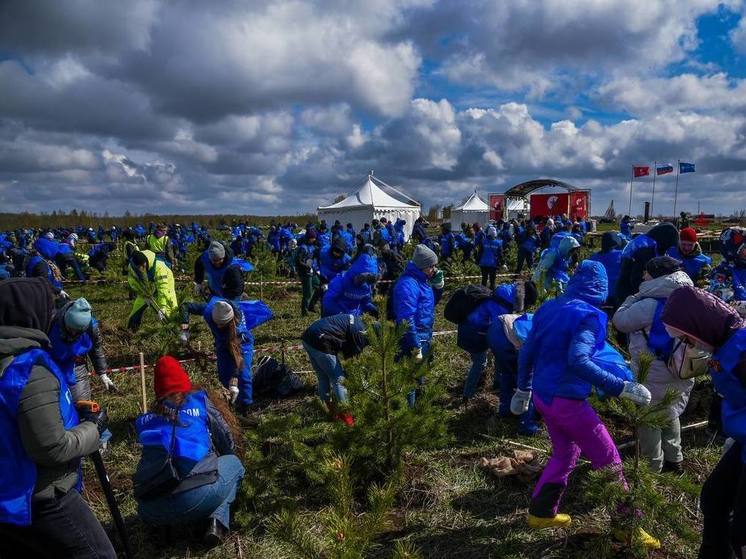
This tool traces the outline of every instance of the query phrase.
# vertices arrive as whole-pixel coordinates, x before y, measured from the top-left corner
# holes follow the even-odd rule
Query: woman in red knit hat
[[[205,391],[192,385],[190,378],[179,362],[170,355],[159,358],[155,367],[154,386],[156,400],[150,412],[138,417],[135,423],[139,441],[143,446],[142,455],[134,477],[134,490],[140,518],[150,525],[173,525],[208,520],[204,541],[211,546],[219,543],[229,531],[230,508],[244,473],[244,469],[237,455],[241,435],[236,420],[229,410],[225,401],[218,397],[210,399]]]
[[[678,245],[670,248],[666,254],[682,262],[682,267],[695,285],[696,285],[709,275],[711,269],[712,259],[703,253],[701,248],[697,240],[697,233],[692,227],[687,227],[680,230]]]

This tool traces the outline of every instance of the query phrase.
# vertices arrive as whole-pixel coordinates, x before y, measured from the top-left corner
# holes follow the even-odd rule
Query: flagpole
[[[633,167],[632,174],[630,182],[630,195],[628,211],[628,216],[632,217],[631,213],[632,199],[632,193],[634,177],[634,165]]]
[[[653,178],[652,193],[650,211],[650,217],[653,218],[654,214],[653,208],[654,206],[655,184],[656,180],[657,168],[657,161],[654,161],[653,170]]]
[[[673,218],[676,219],[677,199],[678,184],[679,178],[680,160],[677,160],[676,178],[675,183],[674,205],[673,208]]]

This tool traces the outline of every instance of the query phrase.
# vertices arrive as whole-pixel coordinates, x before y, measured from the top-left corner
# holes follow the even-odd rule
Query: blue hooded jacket
[[[621,268],[622,250],[616,249],[612,249],[606,252],[602,251],[594,253],[590,258],[590,260],[600,262],[604,267],[606,271],[608,279],[608,298],[611,299],[614,297],[616,284],[620,273]]]
[[[429,343],[432,338],[432,332],[435,315],[435,296],[428,277],[410,260],[402,274],[395,284],[393,292],[393,307],[397,324],[407,321],[407,329],[401,341],[402,350],[406,352],[414,348],[421,348],[423,343]]]
[[[593,385],[611,396],[618,396],[624,388],[624,381],[612,373],[606,371],[593,362],[593,356],[605,346],[607,316],[598,308],[608,297],[608,279],[603,265],[598,262],[586,260],[579,265],[564,294],[543,304],[534,316],[533,327],[520,351],[518,373],[518,387],[525,390],[533,390],[537,396],[549,404],[555,396],[583,401],[590,395]]]
[[[333,246],[326,246],[320,251],[319,260],[319,270],[321,275],[329,282],[350,267],[351,258],[347,253],[343,253],[340,258],[335,258],[332,252]]]
[[[330,316],[338,314],[345,314],[360,315],[367,312],[377,316],[378,310],[372,300],[373,293],[371,285],[366,283],[355,285],[354,278],[360,274],[369,274],[378,275],[378,267],[377,258],[367,253],[362,253],[353,263],[348,270],[336,276],[331,282],[327,291],[322,300],[322,317]]]
[[[472,353],[488,350],[488,344],[486,334],[490,327],[500,315],[513,312],[516,287],[515,284],[501,284],[493,291],[493,297],[482,302],[469,314],[465,322],[458,325],[457,346]]]

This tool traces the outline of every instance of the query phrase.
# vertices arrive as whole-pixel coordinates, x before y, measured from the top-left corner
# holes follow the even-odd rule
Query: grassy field
[[[461,405],[461,390],[468,365],[468,356],[455,345],[455,335],[438,336],[434,369],[445,385],[446,395],[442,401],[453,442],[444,448],[408,454],[402,483],[384,530],[367,557],[390,557],[397,540],[412,542],[422,557],[445,558],[501,557],[562,558],[585,557],[590,553],[618,557],[628,556],[624,549],[608,543],[608,520],[615,514],[602,505],[591,506],[584,492],[589,465],[580,465],[572,478],[562,509],[576,519],[568,530],[528,531],[524,522],[532,484],[512,478],[495,478],[481,470],[480,458],[511,454],[525,445],[544,451],[550,448],[545,432],[534,438],[519,437],[515,420],[495,417],[497,399],[491,390],[491,359],[482,391],[468,406]],[[246,428],[246,477],[233,509],[236,517],[233,533],[223,546],[207,551],[187,528],[179,527],[170,541],[146,528],[137,518],[131,478],[140,455],[132,422],[141,411],[140,380],[137,372],[124,372],[111,375],[120,389],[118,394],[105,394],[94,380],[94,396],[108,408],[113,436],[110,452],[105,459],[138,558],[189,557],[242,557],[275,558],[292,556],[266,528],[274,511],[257,485],[267,483],[267,472],[258,473],[256,460],[269,440],[281,440],[289,436],[282,426],[290,419],[302,428],[337,429],[342,427],[329,424],[315,403],[314,378],[304,352],[288,348],[287,361],[308,383],[306,392],[284,401],[261,401],[255,416],[260,425]],[[106,282],[66,288],[72,297],[87,296],[103,328],[106,351],[112,366],[136,365],[141,351],[150,364],[166,349],[177,347],[173,335],[147,318],[141,331],[133,335],[124,328],[130,305],[121,278],[112,273]],[[700,529],[695,492],[717,460],[720,448],[711,442],[703,429],[684,433],[686,474],[681,480],[668,474],[657,477],[657,489],[667,502],[683,504],[688,512],[678,522],[696,534]],[[261,286],[261,292],[277,317],[255,332],[257,349],[271,348],[274,356],[279,357],[281,345],[296,345],[303,330],[314,318],[300,318],[298,286]],[[329,505],[324,493],[301,472],[290,478],[278,466],[276,491],[300,514],[312,521]],[[663,549],[651,557],[690,558],[696,555],[697,544],[664,525],[654,523],[649,529],[663,540]],[[91,465],[85,464],[86,496],[101,520],[111,529],[108,511]],[[187,366],[197,383],[210,388],[219,388],[213,363],[203,361]],[[204,325],[193,318],[192,346],[210,350],[212,341]],[[709,389],[700,385],[683,423],[690,423],[705,416],[701,395]],[[618,444],[630,435],[627,429],[608,422]],[[435,331],[450,331],[455,327],[443,319],[440,307]],[[177,284],[182,298],[188,298],[190,283]],[[147,371],[148,394],[152,400],[152,368]],[[248,290],[251,297],[259,297],[260,287],[251,285]]]

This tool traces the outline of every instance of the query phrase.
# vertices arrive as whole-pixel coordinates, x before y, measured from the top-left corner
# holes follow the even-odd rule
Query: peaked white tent
[[[338,202],[328,206],[321,206],[317,208],[318,218],[325,220],[330,227],[337,219],[344,225],[351,222],[356,231],[362,230],[364,224],[383,217],[390,221],[396,222],[399,218],[406,220],[404,231],[406,240],[411,234],[414,222],[421,215],[421,207],[415,200],[373,176],[372,170],[365,182],[357,191]]]
[[[463,203],[453,208],[452,207],[450,221],[452,227],[458,227],[462,223],[479,223],[484,227],[489,221],[489,207],[487,203],[480,198],[475,190]]]

